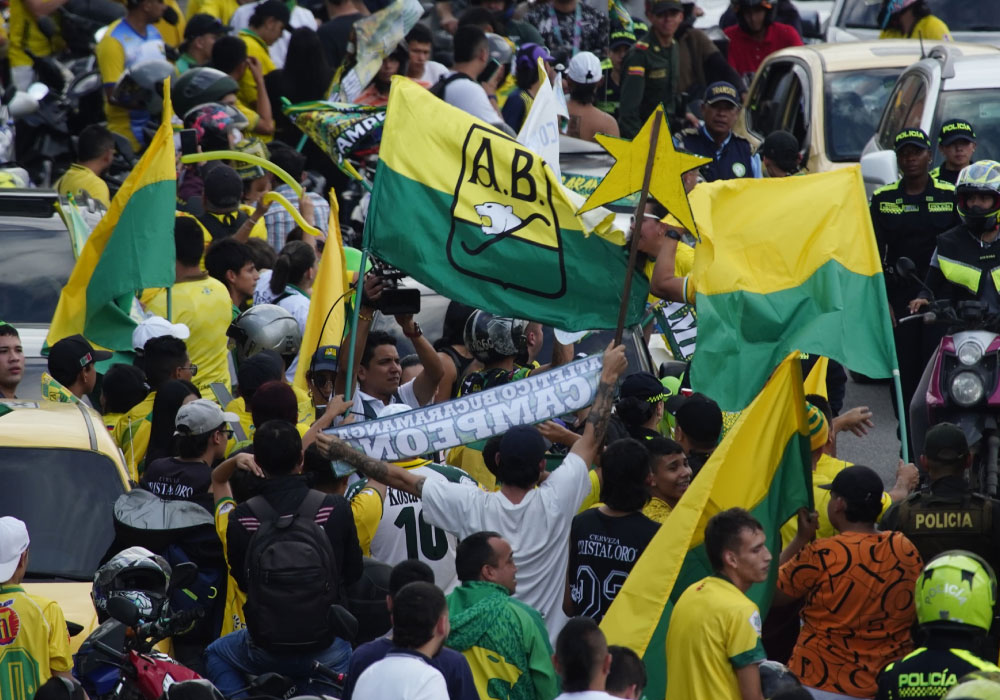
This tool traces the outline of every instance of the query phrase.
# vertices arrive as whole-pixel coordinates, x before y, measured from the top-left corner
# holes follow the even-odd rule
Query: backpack
[[[457,80],[463,79],[472,80],[470,77],[459,71],[448,76],[443,76],[428,90],[434,95],[440,99],[444,100],[445,91],[448,85]]]
[[[335,557],[325,530],[315,522],[316,513],[323,506],[325,494],[311,489],[293,514],[279,515],[263,496],[255,496],[247,501],[247,505],[259,521],[259,528],[250,538],[244,565],[247,590],[247,602],[244,609],[247,627],[254,643],[267,651],[277,653],[295,653],[325,649],[331,645],[336,637],[330,611],[339,598],[339,574]]]

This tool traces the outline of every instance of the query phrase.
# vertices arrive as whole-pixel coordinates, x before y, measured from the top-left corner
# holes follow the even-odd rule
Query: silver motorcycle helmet
[[[301,342],[301,333],[298,323],[290,312],[279,306],[272,304],[258,304],[240,314],[230,325],[226,335],[235,342],[235,357],[238,364],[264,350],[271,350],[282,356],[287,367],[298,353]]]

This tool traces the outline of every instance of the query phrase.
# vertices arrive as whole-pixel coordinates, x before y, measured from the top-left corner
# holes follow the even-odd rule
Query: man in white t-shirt
[[[290,30],[302,27],[316,30],[318,25],[316,18],[311,11],[296,4],[292,4],[291,8],[289,25],[283,30],[281,35],[267,50],[276,68],[283,68],[291,36]],[[234,34],[241,29],[248,28],[249,20],[257,6],[266,0],[256,0],[242,5],[237,9],[229,20],[229,24],[233,29]]]
[[[359,676],[352,695],[356,698],[379,698],[383,700],[442,700],[449,697],[447,685],[441,672],[432,666],[430,661],[441,649],[450,631],[447,602],[442,591],[432,584],[418,581],[405,585],[393,598],[393,623],[392,640],[395,646],[383,659],[371,665]]]
[[[369,478],[421,498],[425,522],[455,534],[461,539],[475,532],[486,530],[499,532],[509,541],[518,558],[518,587],[515,597],[542,613],[551,638],[555,638],[567,619],[561,608],[568,562],[567,540],[572,519],[591,490],[589,467],[594,461],[603,442],[609,418],[615,383],[627,366],[624,347],[620,346],[606,350],[598,388],[583,434],[559,467],[539,484],[544,468],[545,442],[534,426],[517,426],[509,430],[501,440],[496,468],[500,491],[487,492],[470,485],[428,478],[369,457],[332,436],[320,434],[317,445],[330,459],[343,459]]]
[[[498,110],[494,80],[482,84],[477,80],[489,63],[489,42],[483,30],[473,25],[466,25],[458,29],[454,36],[454,62],[453,69],[443,80],[432,86],[432,91],[448,103],[489,124],[504,123]],[[497,70],[494,77],[498,77],[503,71]]]
[[[408,52],[407,77],[428,88],[432,86],[449,73],[448,68],[441,63],[431,60],[433,39],[430,29],[422,24],[416,24],[406,36],[406,43]]]

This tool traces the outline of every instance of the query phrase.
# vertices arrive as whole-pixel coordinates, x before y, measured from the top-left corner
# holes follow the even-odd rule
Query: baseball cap
[[[790,132],[783,130],[777,130],[770,133],[765,139],[760,149],[760,154],[779,164],[789,162],[795,163],[799,154],[799,145],[797,140]]]
[[[331,345],[319,347],[313,355],[310,365],[311,372],[328,371],[336,372],[338,369],[338,360],[339,346]]]
[[[250,136],[239,142],[234,148],[236,151],[261,158],[265,160],[270,160],[270,154],[265,144],[258,138],[254,136]],[[261,166],[244,161],[236,161],[234,168],[242,181],[249,181],[265,176],[265,171]]]
[[[683,11],[683,3],[679,0],[654,0],[648,4],[649,12],[655,15],[674,9]]]
[[[529,42],[521,45],[516,54],[516,68],[529,68],[537,66],[537,60],[540,56],[544,61],[551,63],[555,60],[547,48],[538,44]]]
[[[217,428],[224,423],[239,423],[239,417],[236,413],[225,412],[215,403],[208,399],[197,399],[181,406],[176,414],[174,435],[201,435],[209,432]]]
[[[544,439],[538,429],[530,425],[521,425],[510,428],[504,435],[500,442],[499,453],[502,460],[525,464],[538,464],[544,457],[546,447]]]
[[[894,150],[899,151],[904,145],[914,145],[928,150],[932,147],[928,136],[923,130],[916,128],[911,128],[900,131],[896,136],[894,140]]]
[[[971,123],[962,119],[951,119],[942,124],[939,134],[939,145],[946,146],[960,140],[966,140],[976,144],[976,135],[973,127]]]
[[[619,46],[625,45],[629,46],[634,45],[636,41],[636,35],[632,32],[624,29],[620,29],[610,33],[609,44],[609,48],[613,49]]]
[[[741,102],[738,90],[731,83],[723,81],[719,81],[713,83],[708,86],[705,92],[704,102],[707,104],[713,104],[720,101],[727,101],[737,106],[741,106]]]
[[[723,424],[722,412],[718,405],[715,401],[701,393],[694,393],[688,396],[678,395],[670,398],[665,405],[666,410],[674,416],[677,424],[687,436],[699,443],[716,443],[721,435]]]
[[[571,58],[569,63],[566,74],[569,79],[578,84],[594,84],[600,81],[603,75],[600,59],[594,53],[587,51],[581,51]]]
[[[226,165],[220,164],[212,168],[204,177],[204,199],[219,208],[236,208],[240,203],[243,192],[243,186],[241,177],[233,168]]]
[[[189,18],[185,27],[184,34],[184,40],[189,41],[207,34],[215,34],[220,35],[228,33],[233,27],[222,23],[220,19],[205,13],[197,13]]]
[[[850,503],[863,504],[869,504],[881,501],[883,490],[883,482],[876,472],[867,466],[859,465],[854,465],[845,468],[838,472],[831,483],[819,486],[819,488],[831,491],[842,497]]]
[[[0,517],[0,582],[10,581],[16,570],[21,556],[28,548],[30,540],[26,526],[23,521],[11,516]]]
[[[945,422],[937,424],[928,430],[925,437],[923,453],[927,458],[938,461],[951,462],[968,456],[969,450],[967,439],[963,431],[954,424]]]
[[[183,323],[172,323],[160,316],[153,315],[145,319],[137,325],[132,334],[132,344],[135,351],[141,353],[147,342],[153,338],[165,336],[171,336],[183,340],[189,339],[190,329]]]
[[[653,374],[646,372],[637,372],[626,377],[623,382],[618,394],[623,398],[634,397],[653,403],[664,400],[668,396],[663,385]]]
[[[48,359],[48,366],[50,373],[75,377],[80,370],[92,363],[109,359],[113,356],[112,352],[95,350],[87,340],[81,335],[78,334],[61,339],[50,347]]]

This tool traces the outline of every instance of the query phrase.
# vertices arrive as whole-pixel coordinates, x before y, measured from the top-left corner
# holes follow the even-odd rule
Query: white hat
[[[132,336],[132,346],[138,352],[142,352],[146,343],[153,338],[164,336],[172,336],[182,340],[188,339],[190,335],[190,330],[184,323],[173,324],[162,317],[153,315],[143,320],[134,330]]]
[[[582,51],[573,56],[569,63],[566,74],[569,79],[578,84],[594,84],[600,81],[602,77],[602,69],[600,59],[593,53],[586,51]]]
[[[231,412],[225,412],[214,402],[208,399],[196,399],[181,406],[176,415],[175,422],[175,435],[202,435],[218,428],[224,423],[239,423],[239,416]]]
[[[19,519],[10,516],[0,517],[0,583],[8,581],[12,578],[18,566],[21,556],[28,548],[30,539],[25,524]]]
[[[414,409],[405,403],[393,403],[391,404],[378,407],[377,406],[378,418],[384,418],[408,412]]]

